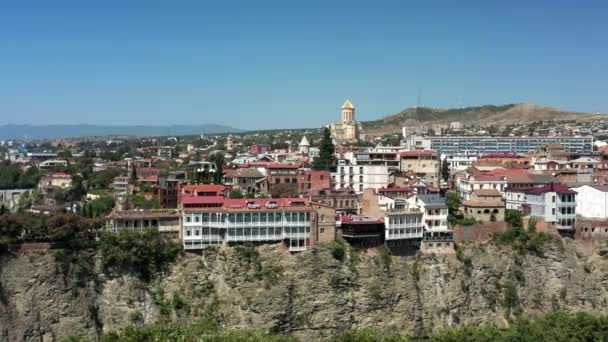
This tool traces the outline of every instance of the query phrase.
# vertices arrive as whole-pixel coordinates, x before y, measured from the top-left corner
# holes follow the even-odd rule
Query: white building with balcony
[[[452,229],[448,224],[448,208],[443,197],[436,195],[425,195],[417,194],[408,199],[409,208],[413,209],[418,208],[422,214],[422,221],[424,228],[423,241],[452,241],[453,239]]]
[[[385,224],[385,240],[388,245],[396,245],[401,244],[406,241],[417,240],[421,240],[423,236],[424,232],[423,215],[422,211],[417,208],[410,209],[409,205],[406,199],[395,199],[394,204],[387,208],[385,212],[384,222]]]
[[[423,216],[422,218],[425,230],[431,232],[441,232],[450,231],[448,224],[448,208],[443,197],[436,195],[424,195],[418,194],[407,199],[410,209],[418,208],[422,212]]]
[[[343,189],[352,189],[359,194],[369,188],[377,190],[386,186],[389,182],[389,175],[391,170],[396,167],[385,165],[365,165],[351,164],[346,160],[340,160],[336,172],[331,172],[332,182],[336,190]]]
[[[183,215],[182,237],[185,250],[203,249],[210,246],[226,244],[250,242],[284,242],[290,251],[294,252],[306,250],[310,245],[310,234],[313,211],[307,200],[298,198],[262,199],[227,199],[220,197],[182,197]]]
[[[533,217],[542,218],[546,222],[552,224],[559,230],[572,230],[576,222],[577,192],[564,185],[556,183],[550,183],[542,187],[536,188],[506,189],[506,208],[519,210]]]

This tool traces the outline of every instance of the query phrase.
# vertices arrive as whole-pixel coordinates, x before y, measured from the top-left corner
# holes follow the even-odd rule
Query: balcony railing
[[[391,234],[390,235],[388,231],[385,234],[385,239],[388,240],[392,240],[413,239],[419,239],[423,237],[423,232],[421,231],[417,233],[411,233],[395,234]]]
[[[265,235],[226,235],[226,241],[230,242],[251,241],[276,241],[283,240],[283,235],[281,234],[267,234]]]

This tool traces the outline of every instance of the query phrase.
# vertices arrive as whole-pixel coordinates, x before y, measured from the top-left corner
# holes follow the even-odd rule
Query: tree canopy
[[[331,133],[329,128],[325,127],[322,131],[322,135],[321,142],[319,148],[319,156],[314,159],[314,166],[320,169],[328,170],[336,164],[335,147],[331,137]]]

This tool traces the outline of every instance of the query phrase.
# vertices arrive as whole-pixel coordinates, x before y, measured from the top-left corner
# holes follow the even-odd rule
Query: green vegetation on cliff
[[[181,252],[181,246],[178,244],[162,236],[157,229],[144,229],[137,231],[121,230],[118,234],[111,232],[102,235],[98,244],[98,248],[101,255],[102,263],[103,268],[107,271],[114,270],[131,272],[136,274],[142,278],[149,279],[157,273],[164,271],[167,266],[174,261]]]
[[[383,333],[373,329],[349,330],[338,334],[328,339],[333,342],[397,342],[420,341],[443,342],[484,342],[488,341],[557,342],[608,341],[608,316],[597,316],[585,313],[571,314],[558,312],[534,319],[521,319],[514,322],[507,328],[503,329],[492,325],[478,326],[465,325],[460,327],[443,330],[431,336],[420,338],[414,338],[399,334]],[[301,341],[295,337],[287,335],[270,335],[265,333],[248,330],[231,330],[223,329],[215,324],[207,322],[197,322],[192,324],[178,323],[168,323],[134,326],[129,326],[120,332],[107,334],[101,337],[101,342],[114,342],[125,341],[129,342],[148,341],[224,341],[228,342],[237,341],[258,341],[262,342],[287,341]],[[87,341],[78,337],[67,337],[63,342]]]

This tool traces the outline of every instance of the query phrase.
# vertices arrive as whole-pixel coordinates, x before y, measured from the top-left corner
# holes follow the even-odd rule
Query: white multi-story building
[[[477,153],[482,154],[503,152],[525,153],[533,151],[542,146],[548,144],[560,144],[567,152],[586,153],[593,153],[593,137],[589,136],[582,137],[578,136],[542,137],[500,137],[478,136],[445,136],[423,137],[411,136],[406,139],[406,147],[411,150],[416,149],[432,149],[444,154],[465,153]]]
[[[493,189],[497,190],[501,192],[507,187],[507,177],[503,175],[490,175],[478,174],[472,173],[470,174],[466,173],[463,178],[459,179],[458,184],[458,191],[459,195],[462,200],[469,200],[472,192],[476,190],[487,189]]]
[[[408,199],[409,208],[417,208],[421,211],[423,215],[422,219],[424,224],[425,231],[432,232],[446,232],[451,230],[448,224],[448,208],[443,197],[436,195],[424,195],[416,194]]]
[[[474,161],[478,160],[478,155],[474,154],[461,153],[463,154],[442,155],[441,160],[447,160],[448,165],[451,172],[465,170],[472,165]]]
[[[385,240],[388,245],[399,245],[407,241],[416,240],[421,240],[424,233],[423,212],[417,208],[410,209],[409,205],[405,199],[395,199],[394,203],[385,212],[384,222],[385,224]]]
[[[584,218],[608,220],[608,186],[593,186],[586,185],[571,189],[577,192],[576,207],[576,214],[581,216]]]
[[[567,186],[555,183],[550,183],[542,187],[536,188],[513,188],[505,190],[506,196],[506,208],[519,210],[533,217],[543,218],[545,222],[555,225],[556,228],[562,230],[572,230],[576,222],[577,192],[572,190]]]
[[[181,199],[183,210],[183,224],[182,233],[184,249],[189,250],[203,249],[209,246],[233,243],[273,241],[283,241],[291,252],[307,250],[310,245],[310,234],[313,211],[307,200],[298,198],[262,199],[227,199],[217,196],[186,196]]]
[[[353,189],[355,192],[360,193],[369,188],[377,190],[388,185],[389,179],[389,174],[395,167],[387,165],[375,165],[363,164],[365,165],[352,164],[345,160],[340,160],[338,164],[336,172],[332,172],[331,175],[335,189]]]

